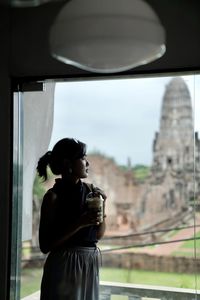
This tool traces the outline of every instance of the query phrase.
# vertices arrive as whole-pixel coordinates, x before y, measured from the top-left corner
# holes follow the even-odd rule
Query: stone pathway
[[[178,242],[166,244],[157,245],[153,248],[149,248],[145,247],[145,249],[141,249],[140,252],[143,252],[142,250],[146,250],[144,252],[147,253],[154,255],[170,255],[174,252],[178,250],[185,242],[186,241],[181,241],[183,242]],[[168,239],[171,241],[186,239],[193,237],[194,233],[194,229],[192,228],[189,228],[181,230],[171,238]],[[190,250],[193,251],[193,249]]]
[[[175,242],[173,243],[156,245],[152,247],[149,246],[145,247],[131,249],[132,252],[133,251],[137,253],[144,253],[152,255],[164,256],[168,256],[173,254],[174,252],[179,250],[179,249],[185,242],[186,241],[182,241],[180,242]],[[177,231],[177,233],[172,236],[167,238],[167,240],[172,241],[173,241],[192,238],[194,235],[194,228],[192,227],[193,228],[188,228]],[[190,252],[194,255],[194,250],[192,247],[191,249],[187,248],[186,251],[184,248],[183,252]],[[196,224],[200,224],[200,215],[196,220]],[[129,252],[130,250],[129,249],[126,249],[122,250],[118,250],[121,252]],[[196,232],[196,233],[200,231],[200,227],[197,227]],[[199,252],[197,248],[197,253],[199,257]],[[191,222],[190,226],[194,225]]]

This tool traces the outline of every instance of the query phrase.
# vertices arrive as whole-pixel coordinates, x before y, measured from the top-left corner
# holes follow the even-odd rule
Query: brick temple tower
[[[200,194],[200,141],[198,137],[198,133],[194,133],[194,122],[191,98],[188,88],[184,80],[180,77],[176,77],[171,80],[166,87],[164,95],[161,110],[160,125],[159,132],[155,133],[155,138],[153,144],[153,159],[151,175],[144,189],[141,199],[140,214],[139,212],[140,220],[146,221],[147,227],[153,225],[152,223],[158,224],[170,220],[177,220],[178,216],[181,220],[182,213],[189,211],[194,199],[198,199]]]
[[[161,109],[160,130],[156,135],[154,142],[153,151],[154,152],[153,169],[155,172],[160,174],[164,172],[169,168],[171,168],[176,172],[182,171],[193,172],[194,166],[194,129],[193,114],[190,94],[187,86],[183,79],[178,76],[170,81],[166,88]]]
[[[180,76],[172,79],[166,87],[162,104],[160,122],[160,131],[156,133],[155,139],[153,143],[153,153],[152,176],[153,181],[165,182],[167,176],[174,180],[174,188],[169,193],[174,194],[179,191],[179,195],[181,195],[181,202],[187,207],[191,200],[197,197],[200,193],[200,141],[197,132],[194,132],[194,121],[192,105],[189,90],[184,80]]]

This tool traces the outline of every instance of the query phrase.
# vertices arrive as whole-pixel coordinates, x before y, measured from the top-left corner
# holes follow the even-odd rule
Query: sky
[[[125,79],[64,82],[57,83],[55,93],[54,122],[52,136],[49,149],[51,149],[58,140],[65,137],[72,137],[81,140],[87,144],[88,153],[93,152],[99,152],[113,158],[120,165],[126,165],[129,158],[131,161],[132,165],[142,164],[147,165],[151,165],[152,159],[152,146],[155,132],[159,131],[160,115],[162,101],[166,86],[173,77],[152,77],[150,78],[133,78]],[[183,77],[189,89],[195,114],[195,131],[200,131],[200,76],[196,75],[188,75]]]

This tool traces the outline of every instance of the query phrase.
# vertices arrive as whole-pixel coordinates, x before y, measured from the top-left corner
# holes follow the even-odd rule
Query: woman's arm
[[[100,240],[103,236],[105,232],[106,227],[105,216],[104,219],[102,223],[98,225],[97,230],[97,240]]]
[[[78,231],[82,228],[92,225],[98,225],[98,219],[96,213],[92,212],[87,212],[82,215],[79,219],[68,225],[68,226],[63,233],[56,232],[55,220],[56,222],[56,204],[57,196],[53,191],[48,191],[45,195],[43,201],[41,209],[40,223],[39,232],[39,242],[41,251],[45,254],[55,249],[60,246],[64,243],[72,236]]]

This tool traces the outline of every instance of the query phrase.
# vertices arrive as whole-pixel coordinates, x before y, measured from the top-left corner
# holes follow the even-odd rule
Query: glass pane
[[[20,296],[20,285],[21,263],[21,244],[22,214],[22,194],[23,188],[22,171],[22,159],[23,137],[23,127],[22,104],[22,100],[20,92],[14,94],[14,107],[13,140],[13,176],[13,185],[12,218],[12,227],[11,264],[11,276],[10,299],[13,300],[18,300]]]
[[[199,158],[200,152],[200,136],[199,138],[200,130],[200,113],[199,115],[200,107],[200,88],[199,90],[200,84],[200,76],[195,75],[197,76],[194,76],[194,87],[193,91],[194,97],[194,109],[195,131],[195,149],[194,153],[195,161],[195,169],[194,167],[195,172],[194,176],[195,180],[195,188],[194,197],[193,208],[195,213],[194,214],[194,234],[195,238],[194,243],[194,253],[195,261],[196,259],[194,274],[195,272],[195,285],[196,289],[200,289],[199,265],[200,257],[200,251],[199,253],[200,245],[200,193],[199,195],[200,187],[200,156]]]
[[[132,295],[138,300],[144,288],[143,295],[147,299],[160,299],[168,289],[172,294],[173,288],[200,289],[198,280],[199,276],[197,266],[199,262],[199,197],[200,189],[199,182],[200,162],[199,139],[198,134],[200,126],[198,122],[199,116],[198,76],[192,76],[117,79],[109,80],[65,82],[56,83],[53,130],[49,150],[60,139],[64,137],[74,137],[88,144],[88,159],[90,163],[90,172],[86,182],[91,182],[105,190],[108,197],[106,206],[107,224],[106,234],[98,244],[101,250],[102,258],[102,265],[100,270],[101,280],[108,282],[101,289],[102,293],[110,289],[113,299],[126,299],[129,292],[127,284],[141,284],[141,289],[132,285]],[[50,178],[44,185],[33,172],[34,178],[31,212],[32,218],[32,237],[23,241],[21,298],[39,291],[43,265],[45,257],[39,252],[37,239],[40,205],[44,194],[53,184],[56,177],[50,174]],[[37,160],[48,148],[48,142],[37,154],[32,150],[38,147],[38,140],[31,135],[31,146],[26,149],[31,150],[31,169],[35,170]],[[37,110],[34,106],[35,101],[29,103],[33,113],[37,117],[41,111],[46,112],[39,103],[45,103],[45,107],[49,102],[37,97]],[[43,123],[38,123],[38,127],[32,126],[32,132],[38,133],[42,131],[45,123],[52,124],[43,117]],[[178,290],[181,300],[188,298],[184,290]],[[29,114],[26,123],[31,122]],[[27,102],[30,95],[27,94]]]

